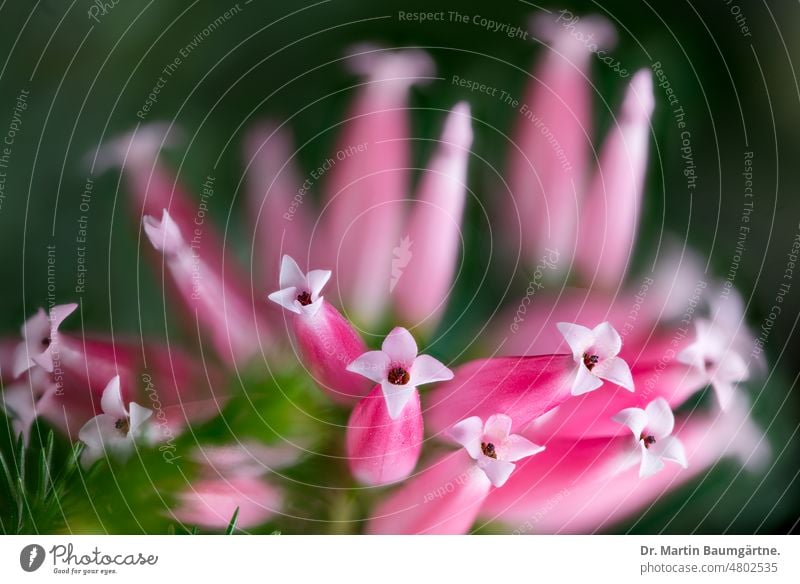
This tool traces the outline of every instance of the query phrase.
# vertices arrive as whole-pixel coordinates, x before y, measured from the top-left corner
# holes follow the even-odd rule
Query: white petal
[[[387,408],[390,418],[394,419],[398,418],[416,390],[415,386],[407,385],[400,386],[392,384],[387,381],[383,381],[381,385]]]
[[[37,411],[35,399],[35,395],[29,385],[23,382],[12,386],[6,387],[0,395],[2,399],[2,407],[6,414],[11,417],[14,423],[14,430],[15,434],[22,434],[25,443],[27,445],[31,426],[37,415]]]
[[[724,381],[715,379],[713,382],[713,387],[716,398],[721,410],[727,411],[734,400],[736,393],[736,389],[734,384]]]
[[[324,301],[323,297],[320,296],[310,304],[304,306],[297,302],[295,303],[300,309],[302,313],[309,317],[314,317],[319,311],[322,308]]]
[[[505,446],[504,459],[510,462],[515,462],[524,458],[537,454],[545,449],[545,447],[532,442],[520,435],[515,434],[509,436]]]
[[[145,233],[153,247],[157,250],[167,255],[173,255],[179,253],[186,247],[180,229],[171,217],[167,210],[164,208],[161,221],[149,215],[143,218],[143,225]]]
[[[363,354],[347,365],[346,369],[351,372],[361,375],[377,383],[379,383],[386,380],[390,363],[390,359],[388,355],[382,351],[370,351]]]
[[[70,304],[57,305],[50,309],[50,323],[51,333],[59,328],[63,321],[77,309],[78,304],[74,303],[68,303]]]
[[[128,417],[128,412],[124,404],[122,397],[119,376],[117,375],[110,380],[104,390],[101,399],[101,405],[102,411],[106,414],[113,416],[118,419]]]
[[[107,450],[110,454],[124,451],[124,444],[129,441],[122,436],[115,426],[117,418],[107,414],[101,414],[89,420],[80,430],[78,436],[79,440],[86,445],[81,456],[81,462],[86,467],[90,466],[93,462],[103,457]]]
[[[664,463],[659,455],[654,452],[652,446],[650,449],[646,448],[642,444],[642,457],[639,474],[639,478],[646,478],[655,475],[664,467]]]
[[[311,270],[307,275],[307,282],[312,299],[316,299],[330,278],[333,273],[329,270]]]
[[[412,366],[417,355],[418,350],[417,345],[413,337],[408,330],[402,327],[395,327],[387,336],[384,340],[382,346],[383,352],[387,354],[393,363],[397,362],[404,365],[409,368]]]
[[[506,441],[510,435],[512,424],[512,420],[509,416],[502,414],[496,414],[489,417],[486,422],[483,431],[484,438],[498,447]]]
[[[729,350],[720,360],[716,371],[714,377],[730,382],[738,382],[747,380],[749,376],[748,366],[742,357],[736,352]]]
[[[617,355],[621,349],[622,343],[621,337],[609,322],[603,322],[595,327],[592,332],[594,336],[594,341],[593,348],[601,359],[608,359]]]
[[[272,293],[267,297],[272,301],[278,304],[284,308],[298,314],[302,314],[301,306],[297,300],[297,289],[294,287],[288,287]]]
[[[572,396],[576,396],[596,390],[603,385],[602,380],[592,374],[584,364],[580,362],[577,367],[576,372],[571,391]]]
[[[578,361],[583,359],[583,354],[594,344],[594,336],[591,330],[581,325],[571,323],[561,322],[556,325],[573,352],[574,358]]]
[[[129,432],[134,439],[141,435],[146,421],[153,415],[153,411],[134,402],[131,402],[129,406],[130,410]]]
[[[306,276],[299,267],[295,260],[288,255],[284,255],[282,259],[280,271],[279,284],[282,289],[293,287],[303,289],[307,286],[307,280]]]
[[[616,384],[632,392],[634,391],[634,384],[629,366],[621,357],[611,357],[600,361],[593,369],[591,373],[596,376]]]
[[[645,409],[647,420],[645,428],[648,433],[659,439],[666,437],[672,433],[674,426],[674,415],[667,401],[663,398],[659,397],[648,404]]]
[[[410,369],[410,374],[411,378],[410,383],[417,386],[423,384],[449,380],[453,378],[453,372],[438,360],[428,355],[419,355],[414,361]]]
[[[480,468],[483,470],[490,481],[495,487],[502,487],[508,479],[515,468],[515,464],[511,462],[490,458],[482,455],[478,463]]]
[[[631,408],[627,408],[620,411],[612,417],[612,420],[616,422],[624,425],[630,428],[635,438],[639,440],[647,422],[648,417],[644,409],[633,407]]]
[[[477,460],[481,453],[481,440],[483,433],[483,421],[477,416],[473,416],[465,419],[452,426],[448,432],[449,436],[456,442],[464,447],[473,459]]]
[[[688,465],[684,448],[680,440],[673,436],[668,436],[654,443],[649,450],[663,459],[669,460],[678,463],[684,470]]]

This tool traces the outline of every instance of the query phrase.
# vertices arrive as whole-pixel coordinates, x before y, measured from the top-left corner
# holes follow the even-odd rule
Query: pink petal
[[[393,291],[399,315],[413,326],[422,325],[427,331],[435,328],[445,308],[455,273],[462,239],[461,224],[466,195],[467,166],[472,138],[470,108],[466,102],[459,102],[449,114],[439,144],[427,169],[422,174],[405,232],[414,247],[407,262],[398,257],[393,263]]]
[[[409,384],[405,385],[396,385],[384,380],[380,385],[389,417],[393,419],[399,418],[407,405],[413,402],[414,397],[419,395],[416,387]]]
[[[453,372],[436,359],[427,355],[420,355],[415,358],[410,370],[411,379],[410,383],[416,386],[436,382],[449,380],[453,378]]]
[[[524,427],[533,420],[570,398],[571,380],[575,366],[572,355],[546,355],[537,357],[512,357],[472,361],[456,369],[454,379],[439,385],[432,391],[426,393],[426,422],[434,435],[442,433],[461,420],[476,415],[484,419],[499,412],[511,417],[514,427]]]
[[[101,400],[101,407],[104,413],[117,418],[128,418],[128,411],[124,404],[121,391],[119,375],[111,379],[103,392]]]
[[[418,350],[417,345],[413,337],[408,330],[402,327],[396,327],[387,335],[383,342],[382,347],[383,352],[388,355],[392,363],[398,363],[410,368],[414,363]]]
[[[576,37],[551,15],[543,15],[531,23],[536,36],[549,44],[532,73],[521,102],[530,108],[518,115],[509,152],[508,183],[510,194],[503,193],[506,202],[506,223],[510,235],[520,232],[524,263],[530,266],[537,262],[547,247],[560,250],[563,261],[557,266],[556,271],[565,271],[571,262],[576,239],[576,219],[579,215],[591,144],[593,89],[590,80],[592,54],[587,46],[575,41]],[[579,24],[582,34],[591,36],[598,47],[607,48],[614,44],[614,30],[608,22],[598,17],[584,17]]]
[[[559,322],[556,326],[566,341],[570,348],[576,361],[582,360],[583,356],[594,344],[595,338],[593,331],[583,326],[576,324],[564,322]]]
[[[630,369],[627,363],[622,359],[618,357],[611,357],[600,362],[593,368],[592,373],[596,376],[620,386],[631,392],[635,391],[634,383]]]
[[[591,182],[586,200],[581,212],[576,264],[587,281],[611,288],[618,286],[626,270],[637,231],[645,174],[647,166],[650,131],[650,118],[654,105],[652,78],[649,70],[641,70],[633,76],[616,122],[609,131],[601,151],[598,169]]]
[[[382,351],[368,351],[347,365],[347,371],[361,375],[377,383],[384,381],[387,377],[391,361],[388,355]]]
[[[367,351],[361,338],[349,322],[329,303],[325,302],[316,315],[297,315],[292,318],[293,329],[302,362],[316,382],[332,399],[341,403],[353,403],[368,393],[371,385],[365,378],[347,370],[347,366]]]
[[[523,436],[517,434],[509,435],[504,448],[504,459],[512,462],[516,462],[520,460],[537,454],[545,450],[545,447],[532,442]]]
[[[646,406],[645,411],[647,418],[646,430],[657,438],[663,438],[671,434],[674,427],[674,416],[668,402],[663,398],[657,398]]]
[[[181,234],[180,230],[167,211],[163,209],[162,218],[160,221],[150,216],[145,216],[143,220],[143,227],[146,235],[155,249],[169,255],[174,255],[186,250],[185,243]]]
[[[449,437],[459,444],[464,447],[473,459],[477,460],[481,454],[481,444],[483,432],[483,422],[479,417],[474,416],[463,420],[454,425],[447,433]]]
[[[237,477],[230,479],[209,479],[196,482],[178,495],[179,504],[172,512],[177,519],[187,525],[220,530],[227,528],[235,510],[239,509],[236,526],[240,529],[250,529],[266,522],[281,510],[283,497],[281,491],[260,479],[248,477]]]
[[[367,485],[378,486],[400,481],[408,477],[416,465],[421,451],[423,438],[423,426],[421,409],[418,392],[413,391],[409,402],[396,419],[389,415],[380,385],[376,387],[357,404],[350,417],[347,429],[347,450],[348,460],[351,471],[358,481]]]
[[[375,508],[367,526],[367,532],[371,534],[462,534],[468,532],[492,484],[465,451],[460,450],[435,460],[424,470],[402,485]]]
[[[503,444],[508,438],[510,434],[512,425],[512,420],[509,416],[502,414],[494,414],[487,419],[484,428],[484,436],[486,440],[497,445]]]

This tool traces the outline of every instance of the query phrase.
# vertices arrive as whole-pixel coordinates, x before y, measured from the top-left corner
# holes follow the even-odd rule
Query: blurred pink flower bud
[[[592,88],[590,80],[590,45],[579,39],[591,38],[595,47],[610,48],[615,44],[616,34],[611,24],[600,16],[587,16],[574,23],[568,23],[551,15],[540,14],[532,21],[533,33],[549,44],[543,59],[537,66],[528,85],[514,129],[514,141],[509,153],[509,172],[508,183],[512,199],[506,206],[508,228],[519,225],[521,230],[521,248],[526,265],[534,265],[546,248],[558,250],[565,260],[556,267],[557,271],[567,270],[573,256],[576,233],[576,219],[579,214],[591,145],[592,117]]]
[[[618,117],[610,130],[601,150],[598,166],[589,188],[587,197],[580,214],[580,230],[576,255],[576,265],[586,280],[598,285],[614,289],[618,287],[625,274],[634,246],[638,224],[647,165],[650,133],[650,119],[655,103],[651,73],[647,70],[641,70],[634,75],[628,88]]]
[[[378,486],[400,481],[408,477],[414,469],[419,458],[423,440],[423,421],[419,396],[415,388],[400,413],[392,418],[389,413],[383,391],[380,385],[376,385],[373,390],[356,405],[349,419],[346,436],[348,461],[351,471],[357,480],[365,485]]]
[[[160,220],[146,215],[143,221],[144,232],[155,249],[162,253],[173,283],[184,303],[201,327],[209,332],[216,352],[228,363],[240,363],[252,358],[259,349],[259,339],[257,329],[257,319],[249,299],[241,293],[241,289],[226,278],[225,273],[214,269],[214,265],[205,261],[199,251],[188,242],[181,230],[168,211],[163,209]]]
[[[364,324],[374,324],[381,315],[389,297],[393,249],[397,246],[409,191],[410,173],[408,94],[411,86],[430,77],[434,69],[433,62],[425,52],[418,50],[391,51],[368,45],[359,45],[351,50],[349,62],[355,72],[366,77],[340,130],[336,158],[332,165],[326,187],[326,205],[322,215],[325,238],[323,252],[329,264],[336,266],[336,289],[341,291],[349,310]]]
[[[467,166],[472,140],[471,118],[469,104],[460,101],[451,111],[446,121],[439,144],[428,167],[421,177],[415,201],[404,234],[409,239],[411,256],[404,266],[394,265],[390,289],[394,296],[399,315],[412,326],[421,326],[428,331],[435,328],[446,306],[455,271],[462,239],[461,224],[467,189]]]

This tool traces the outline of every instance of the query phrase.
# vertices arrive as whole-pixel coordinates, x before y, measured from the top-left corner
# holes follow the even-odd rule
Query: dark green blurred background
[[[695,197],[686,195],[678,132],[658,87],[652,153],[640,246],[643,262],[664,231],[708,255],[716,275],[725,277],[733,256],[742,208],[744,151],[754,152],[755,207],[746,248],[734,282],[748,301],[749,323],[757,330],[773,302],[800,219],[800,104],[796,60],[800,55],[800,7],[796,2],[684,1],[654,3],[622,0],[540,4],[552,10],[569,9],[577,14],[602,13],[618,25],[621,40],[613,55],[632,70],[660,61],[686,111],[699,177]],[[290,117],[297,143],[302,145],[344,112],[354,80],[339,61],[349,44],[370,39],[390,46],[425,46],[434,57],[442,80],[414,90],[415,135],[433,137],[438,131],[443,109],[468,98],[477,121],[474,150],[488,162],[471,166],[471,186],[489,206],[496,179],[490,165],[502,169],[513,112],[490,97],[469,93],[449,83],[452,75],[477,79],[520,95],[539,47],[465,23],[399,23],[396,11],[453,10],[525,26],[535,3],[505,0],[488,3],[471,0],[445,2],[340,0],[285,3],[241,0],[239,13],[200,43],[170,79],[147,121],[174,120],[193,142],[167,154],[185,183],[197,188],[219,159],[213,214],[248,262],[247,232],[240,227],[244,213],[240,192],[242,131],[255,119]],[[74,301],[76,220],[88,168],[85,157],[102,140],[135,126],[137,113],[162,70],[192,38],[234,3],[204,0],[194,2],[121,0],[95,23],[86,15],[93,3],[13,0],[0,3],[0,134],[4,134],[20,90],[31,94],[12,148],[0,214],[0,330],[10,333],[47,298],[46,245],[56,244],[56,296],[60,302]],[[623,531],[789,531],[795,527],[800,507],[797,388],[800,282],[795,282],[765,346],[773,373],[757,405],[758,422],[767,428],[778,460],[766,476],[739,477],[733,464],[716,469],[700,489],[684,488]],[[87,288],[81,299],[85,327],[118,331],[163,335],[161,294],[147,269],[136,270],[137,247],[115,171],[96,177],[90,214]],[[598,132],[601,136],[625,86],[614,73],[596,62]],[[468,242],[464,281],[483,271],[486,241],[473,233]],[[328,130],[299,153],[307,170],[330,151],[335,135]],[[476,310],[455,334],[470,331],[485,315]],[[732,12],[736,5],[752,34],[745,37]],[[479,292],[490,307],[497,302],[491,284]],[[428,146],[414,151],[417,164],[427,159]],[[454,302],[451,313],[460,313],[467,289]],[[468,220],[477,224],[478,208],[468,209]],[[142,307],[142,322],[136,309],[137,294]]]

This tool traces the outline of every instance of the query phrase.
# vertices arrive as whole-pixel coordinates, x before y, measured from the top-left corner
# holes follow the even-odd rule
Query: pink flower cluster
[[[537,20],[534,25],[549,45],[524,98],[537,119],[519,115],[508,159],[506,196],[498,196],[495,208],[509,241],[532,271],[542,255],[558,257],[547,277],[552,287],[496,314],[471,343],[491,356],[449,366],[421,351],[414,337],[427,340],[441,321],[457,276],[473,133],[470,107],[462,101],[447,112],[428,164],[413,186],[408,90],[434,76],[434,62],[421,50],[392,51],[372,46],[357,46],[347,60],[363,80],[340,128],[336,154],[318,174],[323,190],[317,211],[294,164],[295,153],[284,125],[265,124],[253,130],[244,143],[249,176],[247,196],[257,283],[252,287],[213,226],[157,157],[170,128],[149,125],[101,147],[92,163],[99,168],[121,164],[133,195],[131,208],[151,245],[158,268],[183,310],[188,329],[211,347],[225,368],[237,368],[263,355],[279,366],[291,345],[306,371],[333,402],[351,411],[342,442],[352,477],[362,485],[386,490],[365,523],[368,533],[467,533],[478,520],[500,521],[516,532],[590,532],[631,515],[730,454],[755,469],[770,455],[762,433],[749,418],[749,404],[739,385],[753,373],[742,303],[735,291],[707,283],[698,262],[685,249],[657,258],[658,269],[638,284],[625,277],[636,239],[655,99],[649,71],[635,72],[592,164],[591,50],[557,22]],[[0,351],[4,407],[25,436],[38,415],[86,445],[86,463],[107,455],[127,457],[140,444],[163,446],[186,426],[215,415],[228,396],[215,394],[216,368],[172,347],[140,347],[104,335],[90,340],[58,331],[76,304],[39,311],[22,326],[22,341],[4,342]],[[240,526],[259,525],[280,509],[283,492],[264,478],[269,469],[294,463],[294,457],[257,444],[196,452],[208,469],[180,498],[174,516],[202,526],[224,527],[234,507],[241,509]],[[387,330],[380,350],[369,350],[357,326],[380,327],[389,320],[402,325]],[[599,18],[586,19],[579,24],[611,46],[614,30]],[[689,398],[711,385],[717,398],[714,408],[682,408]],[[334,290],[345,317],[322,291]],[[583,286],[561,286],[567,276]]]

